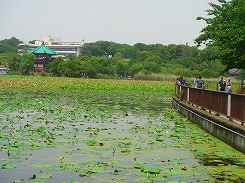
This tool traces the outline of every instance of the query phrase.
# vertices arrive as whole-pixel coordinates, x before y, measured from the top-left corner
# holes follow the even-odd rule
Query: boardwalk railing
[[[210,113],[213,112],[217,114],[225,115],[228,119],[232,120],[233,119],[238,120],[243,126],[245,122],[245,95],[236,94],[232,93],[224,92],[209,90],[194,88],[186,86],[184,86],[176,85],[176,89],[175,91],[178,97],[182,100],[201,108],[210,112]]]

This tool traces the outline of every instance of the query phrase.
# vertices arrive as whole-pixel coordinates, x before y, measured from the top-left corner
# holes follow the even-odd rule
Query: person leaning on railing
[[[231,88],[232,86],[232,82],[230,78],[228,78],[226,84],[226,91],[228,92],[232,92]]]

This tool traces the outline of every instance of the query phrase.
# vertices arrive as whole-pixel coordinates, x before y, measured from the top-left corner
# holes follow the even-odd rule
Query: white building
[[[21,48],[20,50],[19,48],[19,53],[22,53],[26,51],[25,49],[33,49],[38,47],[43,43],[49,48],[53,50],[58,53],[58,56],[64,56],[70,55],[79,56],[81,53],[81,49],[83,45],[83,42],[61,42],[59,37],[44,36],[42,40],[35,41],[34,45],[29,43],[25,44],[23,43],[19,45]]]

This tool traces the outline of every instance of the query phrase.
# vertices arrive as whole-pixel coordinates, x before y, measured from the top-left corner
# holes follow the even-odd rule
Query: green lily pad
[[[105,168],[101,167],[92,167],[94,168],[90,168],[88,171],[87,169],[87,173],[91,174],[94,173],[105,173],[106,172]]]
[[[119,151],[122,153],[130,153],[131,152],[130,149],[126,148],[123,148]]]
[[[47,183],[41,180],[37,180],[33,179],[34,180],[30,180],[30,183]]]
[[[16,166],[10,163],[6,163],[2,165],[2,169],[9,169],[16,168]]]
[[[51,179],[54,177],[50,174],[51,173],[41,172],[38,174],[38,178],[43,179]]]
[[[180,138],[180,135],[177,133],[173,133],[169,135],[171,136],[169,137],[173,137]]]
[[[97,142],[96,140],[89,140],[85,143],[89,146],[96,146]]]
[[[139,165],[147,164],[147,162],[143,160],[137,159],[135,159],[134,162],[134,164]]]
[[[37,129],[37,131],[42,133],[43,132],[47,129],[45,128],[47,127],[41,126]]]
[[[162,171],[158,168],[146,168],[145,170],[144,168],[144,173],[154,174],[158,174]]]

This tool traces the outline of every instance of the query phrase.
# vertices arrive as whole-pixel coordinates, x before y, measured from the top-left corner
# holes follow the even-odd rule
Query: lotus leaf
[[[9,169],[16,168],[16,166],[10,163],[6,163],[2,165],[2,169]]]
[[[45,128],[47,127],[41,126],[37,129],[37,131],[42,133],[43,132],[47,129]]]
[[[50,173],[42,172],[40,172],[37,176],[38,178],[43,179],[52,179],[53,177]]]
[[[158,174],[162,171],[158,168],[146,168],[145,170],[144,168],[144,173],[154,174]]]
[[[105,168],[101,167],[95,167],[91,168],[88,170],[87,171],[88,174],[97,173],[105,173],[106,172]]]
[[[145,169],[145,167],[143,166],[134,166],[135,169],[141,169],[139,170],[144,171]]]
[[[30,183],[47,183],[45,181],[32,179],[31,178]]]
[[[81,182],[170,182],[174,180],[180,180],[190,182],[217,182],[225,178],[228,182],[244,182],[244,156],[200,129],[197,125],[193,124],[171,107],[172,98],[171,94],[174,90],[174,85],[163,82],[130,80],[104,80],[77,78],[64,78],[20,76],[0,76],[1,83],[0,112],[0,153],[2,165],[10,160],[19,169],[11,169],[0,171],[0,182],[13,182],[12,177],[16,178],[21,183],[20,177],[27,172],[37,172],[41,170],[50,173],[38,174],[35,179],[21,181],[40,182],[41,178],[50,179],[46,182],[73,182],[78,174]],[[148,167],[153,167],[157,170],[146,172]],[[2,87],[5,83],[9,84]]]
[[[89,140],[85,143],[89,146],[96,146],[97,145],[97,141],[95,140]]]
[[[170,133],[170,137],[173,137],[180,138],[180,134],[176,133],[172,133],[171,135]]]
[[[74,180],[71,180],[70,183],[81,183],[83,182],[78,182]]]
[[[123,153],[130,153],[131,152],[130,149],[126,148],[121,148],[120,152]]]

